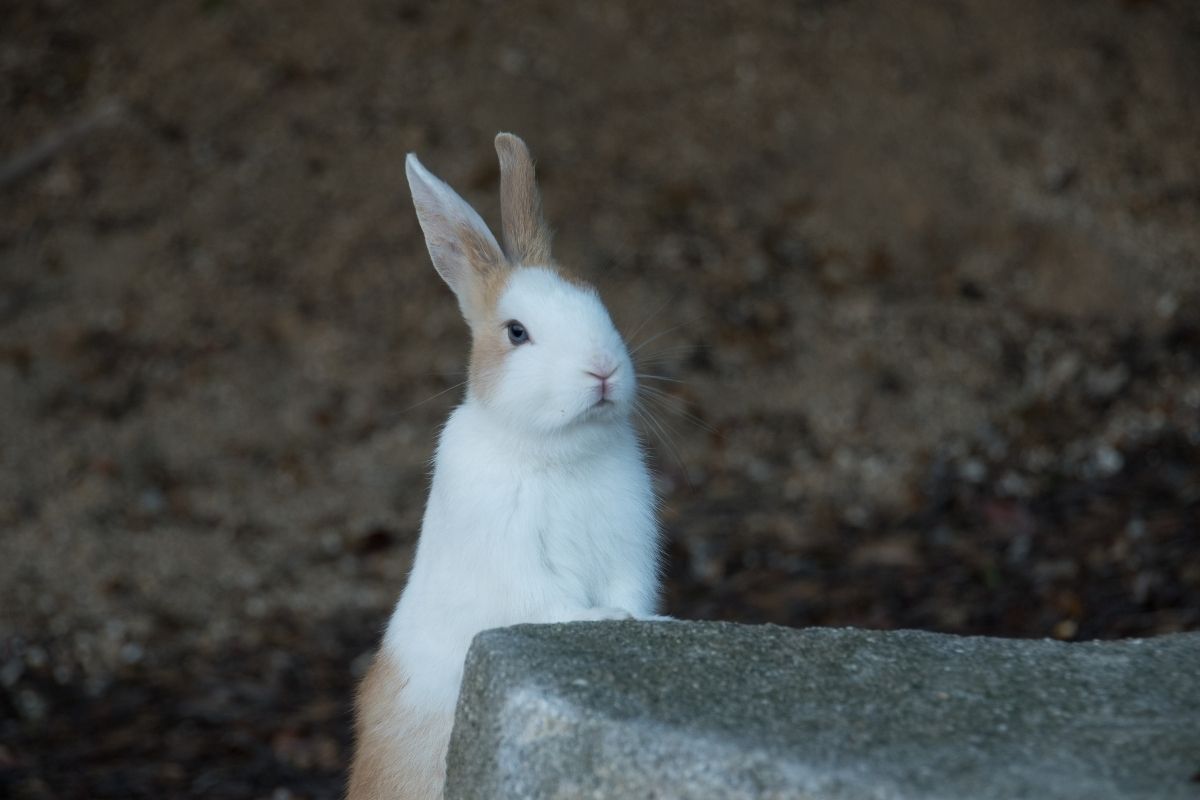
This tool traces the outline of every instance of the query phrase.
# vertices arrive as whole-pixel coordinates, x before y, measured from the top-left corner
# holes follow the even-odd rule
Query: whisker
[[[677,438],[678,434],[676,430],[668,424],[666,420],[658,416],[653,415],[653,408],[647,403],[655,403],[660,410],[672,412],[673,410],[659,399],[649,395],[645,395],[638,399],[646,402],[642,404],[643,410],[650,414],[656,423],[660,426],[666,429]]]
[[[676,444],[680,438],[680,434],[678,430],[668,422],[666,418],[661,416],[657,416],[656,419],[661,426],[667,430],[672,444]],[[648,412],[650,410],[648,406],[647,408]]]
[[[634,404],[634,411],[645,424],[650,432],[668,452],[678,465],[685,480],[690,487],[691,483],[687,468],[678,450],[673,443],[669,435],[664,428],[662,423],[653,416],[649,409],[639,404]]]
[[[460,370],[429,372],[413,372],[401,371],[393,373],[398,376],[406,378],[460,378],[468,375],[468,370]]]
[[[695,353],[711,350],[713,345],[697,344],[681,344],[654,351],[651,353],[638,355],[635,362],[640,366],[650,366],[676,359],[671,358],[677,354],[689,355]]]
[[[626,337],[627,341],[632,342],[636,336],[649,321],[676,299],[683,292],[682,288],[667,297],[662,303],[649,314],[645,316],[632,332]]]
[[[687,325],[690,325],[703,319],[704,315],[681,322],[666,329],[650,337],[639,344],[631,350],[631,355],[636,354],[645,347],[662,337]]]
[[[706,350],[711,349],[715,346],[711,344],[695,343],[682,343],[671,345],[655,351],[649,355],[650,357],[675,351],[688,350]]]
[[[639,392],[643,392],[648,395],[667,397],[674,399],[679,399],[676,395],[654,386],[645,384],[640,384],[636,387]]]
[[[690,474],[682,457],[681,451],[676,443],[679,438],[679,433],[664,419],[660,417],[655,417],[657,422],[666,432],[666,440],[674,454],[677,463],[679,464],[681,472],[687,485],[691,488],[693,485],[690,479]]]
[[[685,381],[660,375],[637,373],[636,376],[641,379],[664,381],[679,384],[684,384]]]
[[[659,387],[647,384],[638,384],[638,391],[643,391],[649,395],[670,400],[680,403],[687,403],[686,399],[672,392]]]
[[[387,418],[389,421],[409,412],[416,408],[464,386],[469,382],[464,380],[423,399],[407,407],[391,413]]]
[[[712,435],[723,438],[721,433],[700,420],[690,416],[684,416],[681,414],[675,413],[672,409],[666,408],[660,405],[658,408],[667,413],[674,414],[689,423],[699,428]]]
[[[677,396],[650,386],[640,385],[638,389],[646,392],[642,399],[657,403],[662,410],[684,419],[704,430],[721,438],[725,438],[718,430],[700,417],[688,411],[683,407],[687,401]]]

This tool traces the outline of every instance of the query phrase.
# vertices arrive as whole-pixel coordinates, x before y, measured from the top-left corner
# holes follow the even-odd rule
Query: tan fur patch
[[[500,378],[504,360],[511,349],[502,326],[507,321],[499,318],[497,306],[510,277],[511,269],[488,274],[478,283],[479,301],[482,312],[477,320],[472,320],[472,344],[468,376],[475,393],[484,398],[493,392]]]
[[[474,335],[468,374],[471,386],[480,399],[487,399],[493,395],[500,381],[504,359],[510,351],[497,322],[496,330],[482,330]]]
[[[502,253],[498,252],[493,243],[471,228],[465,227],[458,230],[461,245],[470,273],[457,291],[461,293],[462,307],[472,327],[494,307],[508,275],[510,268]]]
[[[548,264],[551,258],[551,236],[542,214],[540,194],[537,187],[534,163],[527,147],[521,139],[511,134],[501,133],[494,139],[500,165],[501,203],[504,248],[509,258],[515,262],[530,264]]]
[[[565,282],[573,285],[581,289],[595,291],[594,285],[581,277],[558,264],[545,264],[545,268],[549,269]]]
[[[417,714],[406,708],[402,697],[408,679],[391,658],[380,651],[360,685],[356,701],[355,753],[350,772],[347,800],[436,800],[442,796],[445,774],[445,756],[453,720],[449,715]]]
[[[497,252],[494,243],[473,228],[464,225],[458,228],[459,240],[463,246],[465,255],[469,263],[477,274],[483,274],[502,269],[506,266],[502,253]]]

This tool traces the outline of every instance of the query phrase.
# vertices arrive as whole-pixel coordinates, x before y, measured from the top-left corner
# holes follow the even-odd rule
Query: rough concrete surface
[[[447,798],[1081,798],[1195,798],[1200,795],[1200,634],[1180,634],[1150,639],[1084,643],[961,637],[911,631],[885,632],[851,629],[795,629],[715,623],[616,623],[518,627],[484,632],[471,647],[449,759]]]

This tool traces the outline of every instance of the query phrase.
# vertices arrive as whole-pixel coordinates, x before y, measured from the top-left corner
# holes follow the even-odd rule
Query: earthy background
[[[1188,1],[495,3],[9,0],[0,7],[0,789],[4,797],[336,797],[347,758],[351,688],[402,584],[417,531],[436,426],[454,403],[461,378],[467,341],[452,298],[429,265],[403,180],[403,154],[412,150],[496,222],[495,131],[517,131],[536,151],[560,259],[594,279],[656,376],[669,443],[652,436],[670,552],[666,609],[677,616],[1061,638],[1121,637],[1200,628],[1200,4]]]

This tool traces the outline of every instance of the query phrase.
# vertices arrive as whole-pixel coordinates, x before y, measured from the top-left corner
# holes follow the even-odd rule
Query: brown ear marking
[[[501,132],[495,137],[495,146],[500,163],[501,205],[504,250],[513,264],[547,265],[551,263],[551,234],[543,218],[540,195],[536,183],[534,163],[526,144],[516,135]]]
[[[474,327],[482,323],[494,308],[505,285],[510,271],[509,265],[501,253],[496,252],[494,244],[469,227],[463,226],[459,231],[459,241],[464,251],[465,257],[475,277],[468,282],[464,290],[469,297],[468,303],[471,309],[467,313],[469,323]]]
[[[485,239],[479,232],[468,226],[461,226],[458,230],[459,241],[464,250],[464,254],[469,264],[479,276],[483,277],[496,270],[507,267],[502,255],[496,252],[493,244]]]

